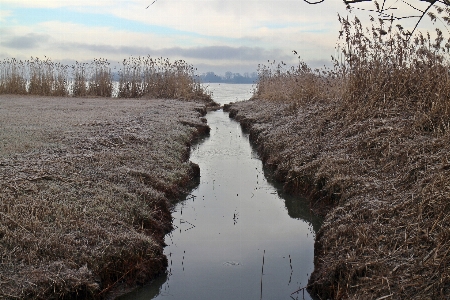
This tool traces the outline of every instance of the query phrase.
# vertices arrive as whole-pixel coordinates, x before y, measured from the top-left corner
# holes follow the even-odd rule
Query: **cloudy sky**
[[[330,58],[334,51],[340,26],[337,19],[337,14],[348,15],[342,0],[329,0],[317,5],[310,5],[301,0],[158,0],[118,0],[0,0],[0,59],[9,58],[26,59],[31,56],[41,58],[45,55],[55,61],[62,61],[69,64],[75,61],[91,61],[95,58],[106,58],[111,61],[120,61],[131,56],[169,57],[171,59],[183,59],[197,67],[199,73],[213,71],[219,75],[229,71],[242,73],[256,71],[258,64],[273,60],[295,63],[297,58],[291,51],[295,49],[305,62],[314,67],[319,67],[330,63]]]

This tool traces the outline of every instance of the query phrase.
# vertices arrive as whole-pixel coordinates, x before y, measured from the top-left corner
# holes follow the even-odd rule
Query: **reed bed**
[[[260,67],[260,78],[254,97],[249,101],[230,105],[230,114],[249,130],[251,140],[256,143],[264,163],[274,169],[276,178],[283,182],[285,190],[308,195],[312,211],[325,216],[325,221],[317,235],[315,251],[315,270],[307,287],[309,291],[323,299],[448,299],[450,295],[450,173],[449,90],[449,44],[438,29],[434,36],[419,34],[408,40],[403,28],[375,20],[371,28],[364,29],[359,19],[340,18],[342,26],[338,55],[333,58],[334,68],[326,70],[312,70],[302,63],[296,68],[286,69],[284,63]]]
[[[278,63],[268,61],[268,65],[258,64],[258,76],[257,87],[252,97],[272,101],[288,101],[292,103],[302,103],[316,100],[330,96],[330,88],[334,87],[332,83],[337,82],[322,74],[327,71],[313,70],[298,57],[299,61],[299,65],[286,68],[286,63],[282,62]]]
[[[119,74],[118,91],[115,90],[110,62],[106,59],[100,58],[88,63],[78,61],[71,66],[51,61],[48,57],[43,60],[33,57],[29,60],[5,59],[0,63],[0,94],[25,94],[47,96],[63,96],[84,97],[88,96],[99,97],[110,97],[114,95],[120,98],[138,98],[142,97],[151,98],[178,99],[206,99],[211,100],[211,95],[200,83],[193,66],[182,60],[171,61],[163,58],[154,59],[149,56],[145,57],[132,57],[123,61]]]
[[[343,113],[350,121],[354,118],[364,118],[376,116],[378,109],[402,106],[409,110],[415,110],[417,121],[416,125],[423,130],[438,133],[446,132],[450,125],[450,83],[449,62],[450,40],[446,40],[441,30],[437,28],[433,39],[430,34],[420,33],[409,39],[407,34],[401,26],[395,26],[382,20],[373,20],[371,29],[365,28],[357,17],[353,19],[339,17],[342,27],[335,57],[331,57],[335,68],[329,69],[325,68],[313,70],[300,60],[299,66],[286,69],[286,64],[273,62],[268,65],[259,65],[258,72],[259,78],[254,97],[261,99],[305,104],[326,99],[339,99],[343,109]]]
[[[120,76],[118,97],[129,98],[147,97],[156,98],[190,99],[201,98],[210,98],[210,95],[203,88],[198,78],[195,74],[195,70],[193,66],[188,64],[183,60],[178,60],[172,63],[169,59],[160,57],[156,59],[148,57],[133,57],[123,61],[122,68],[119,72]]]

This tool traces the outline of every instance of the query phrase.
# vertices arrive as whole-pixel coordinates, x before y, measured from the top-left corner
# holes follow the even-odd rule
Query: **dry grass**
[[[363,30],[359,20],[351,21],[341,18],[342,30],[341,56],[335,59],[335,68],[321,73],[310,70],[301,63],[297,72],[278,71],[265,66],[253,100],[231,105],[230,115],[238,119],[250,132],[251,139],[256,142],[265,164],[273,168],[278,179],[285,183],[285,189],[294,193],[307,194],[314,212],[325,215],[325,221],[317,236],[315,252],[315,270],[310,279],[309,290],[325,299],[448,299],[450,292],[450,153],[449,111],[448,44],[442,47],[443,37],[438,30],[436,40],[420,35],[406,43],[401,31],[379,23],[368,30]],[[305,89],[309,81],[313,85]],[[271,74],[264,70],[272,69]]]
[[[201,84],[195,73],[194,67],[181,60],[172,62],[168,59],[154,59],[149,56],[128,59],[123,61],[122,68],[119,72],[120,76],[118,91],[114,91],[110,62],[106,59],[96,59],[92,62],[88,63],[77,62],[71,66],[53,62],[49,59],[42,60],[33,57],[29,60],[4,59],[0,64],[0,94],[28,94],[46,96],[63,96],[84,97],[88,96],[103,97],[111,97],[115,94],[120,98],[139,98],[144,96],[148,98],[181,99],[189,100],[198,99],[211,100],[211,95]]]
[[[12,299],[103,298],[120,283],[143,283],[165,269],[167,261],[162,251],[164,234],[171,228],[171,221],[169,200],[173,200],[186,190],[194,177],[198,176],[198,168],[188,161],[190,143],[198,136],[208,131],[208,127],[199,117],[206,112],[205,102],[166,100],[119,100],[84,98],[12,96],[2,95],[0,99],[0,230],[0,298]]]
[[[381,21],[369,31],[364,31],[361,22],[356,18],[352,23],[347,19],[341,18],[343,39],[346,45],[343,49],[344,63],[336,63],[337,73],[341,75],[345,87],[341,96],[348,109],[357,109],[355,115],[360,118],[375,116],[380,109],[388,109],[393,107],[404,106],[406,110],[415,112],[417,121],[415,125],[422,130],[440,133],[448,130],[450,122],[450,96],[449,57],[450,43],[444,41],[444,36],[440,30],[436,28],[436,36],[433,40],[429,34],[425,35],[420,34],[407,41],[401,27],[397,28],[396,33],[390,24],[386,25]]]
[[[341,119],[324,119],[330,109],[338,109],[339,104],[321,103],[300,108],[293,113],[290,102],[276,103],[258,100],[252,100],[247,102],[232,104],[231,115],[238,119],[250,132],[250,137],[257,145],[264,163],[275,170],[276,178],[285,183],[285,190],[308,196],[312,210],[325,216],[325,221],[317,236],[315,254],[315,269],[310,282],[310,290],[325,299],[374,299],[391,294],[393,299],[444,299],[450,294],[450,234],[450,213],[449,166],[450,140],[448,136],[435,137],[428,132],[414,130],[415,117],[400,110],[385,111],[386,116],[358,121],[350,126]]]
[[[67,83],[71,79],[73,84],[67,88],[67,94],[70,94],[75,97],[95,96],[104,97],[111,97],[113,93],[113,85],[110,63],[105,59],[94,59],[93,63],[82,63],[76,62],[76,64],[71,67],[73,75],[72,78],[67,78]]]
[[[204,90],[194,72],[195,70],[193,66],[188,64],[183,60],[179,60],[172,62],[168,59],[159,58],[155,59],[149,57],[132,57],[128,60],[124,60],[120,73],[119,92],[118,96],[125,98],[136,98],[144,96],[154,98],[185,99],[189,100],[202,98],[207,99],[211,99],[209,94]]]
[[[318,101],[340,99],[342,115],[350,122],[360,119],[377,116],[379,110],[402,106],[409,111],[414,110],[416,117],[415,127],[438,134],[448,130],[450,123],[450,84],[449,61],[450,41],[446,41],[441,31],[437,28],[434,40],[429,34],[419,34],[408,41],[401,27],[392,28],[392,24],[385,24],[381,19],[376,24],[374,20],[370,29],[365,29],[357,17],[352,21],[339,17],[342,27],[337,56],[333,57],[334,69],[311,70],[304,62],[300,61],[299,66],[286,69],[284,62],[258,66],[259,79],[254,98],[275,101],[287,101],[291,103],[294,110],[298,104],[306,105]]]

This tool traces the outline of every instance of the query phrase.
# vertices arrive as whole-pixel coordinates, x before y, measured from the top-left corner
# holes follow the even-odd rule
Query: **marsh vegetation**
[[[252,100],[232,105],[230,115],[250,129],[250,137],[258,143],[260,154],[266,164],[274,169],[277,178],[284,183],[285,190],[308,195],[311,207],[317,213],[325,216],[325,221],[318,234],[315,247],[315,270],[310,279],[308,290],[324,299],[445,299],[450,293],[450,218],[450,174],[449,170],[450,116],[449,43],[438,28],[433,35],[418,33],[410,39],[401,26],[374,20],[370,28],[364,28],[359,19],[339,18],[342,24],[340,40],[332,69],[313,70],[301,61],[297,67],[288,68],[282,63],[259,66],[259,83]]]
[[[32,57],[28,60],[4,59],[0,64],[0,94],[24,94],[47,96],[62,96],[85,97],[89,96],[104,97],[111,97],[115,95],[119,98],[138,98],[142,97],[172,99],[210,99],[210,95],[201,84],[193,66],[182,60],[171,61],[167,58],[156,58],[148,57],[132,57],[124,59],[118,72],[119,78],[118,86],[116,92],[112,74],[111,63],[106,59],[95,59],[91,62],[78,62],[70,66],[55,62],[48,58],[42,59]]]
[[[202,117],[208,106],[214,105],[210,95],[195,78],[193,67],[182,61],[171,62],[167,59],[152,59],[148,57],[123,60],[117,94],[117,98],[145,98],[153,101],[111,99],[114,92],[110,63],[105,59],[96,59],[90,63],[80,63],[70,66],[36,58],[24,61],[9,58],[0,63],[0,151],[0,298],[15,299],[104,298],[123,284],[132,285],[146,282],[165,270],[167,259],[163,253],[164,236],[171,228],[170,201],[178,198],[199,174],[198,166],[188,161],[192,141],[210,130]]]

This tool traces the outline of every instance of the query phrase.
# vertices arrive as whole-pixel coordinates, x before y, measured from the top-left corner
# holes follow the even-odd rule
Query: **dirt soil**
[[[224,108],[250,133],[250,138],[256,145],[264,163],[274,170],[276,179],[284,183],[284,189],[289,192],[306,195],[314,212],[324,216],[324,222],[316,237],[315,252],[315,269],[310,279],[308,290],[322,299],[450,299],[450,134],[436,134],[416,127],[416,115],[401,106],[375,112],[371,118],[353,120],[347,117],[339,103],[317,101],[306,105],[299,105],[295,103],[253,100],[233,104]]]
[[[197,137],[205,135],[210,131],[203,116],[206,112],[207,102],[167,100],[132,100],[96,98],[72,98],[0,95],[0,299],[108,298],[119,284],[133,285],[147,282],[166,269],[167,259],[163,254],[164,236],[171,228],[170,203],[187,191],[200,173],[198,166],[188,161],[190,146]]]

